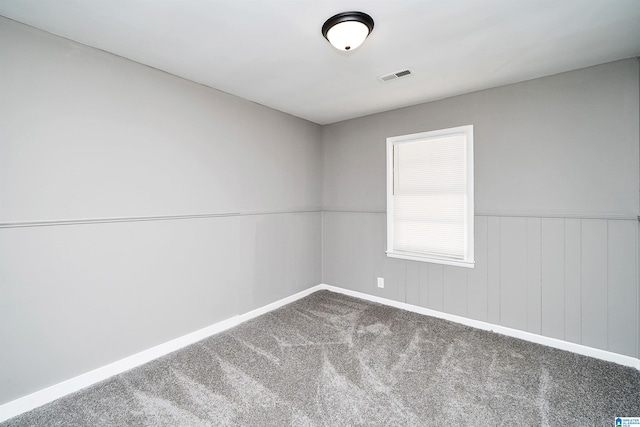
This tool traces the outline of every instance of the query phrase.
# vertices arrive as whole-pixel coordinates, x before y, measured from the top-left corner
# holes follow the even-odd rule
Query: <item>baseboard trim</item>
[[[206,338],[231,328],[249,320],[305,297],[323,288],[320,284],[313,287],[246,313],[227,319],[185,335],[124,358],[104,366],[64,381],[4,404],[0,406],[0,422],[4,421],[53,401],[57,399],[144,364]]]
[[[523,331],[447,313],[396,301],[380,297],[325,284],[321,284],[319,288],[351,296],[365,300],[382,304],[421,314],[435,317],[483,330],[490,331],[559,349],[607,361],[634,368],[640,370],[640,359],[603,350]]]
[[[484,330],[491,331],[501,334],[603,360],[634,368],[640,370],[640,359],[635,358],[539,335],[489,323],[446,313],[326,284],[320,284],[246,313],[227,319],[101,367],[4,404],[0,406],[0,422],[4,421],[41,406],[72,393],[144,364],[247,321],[305,297],[319,290],[326,290],[351,296],[365,300],[421,314],[435,317]]]

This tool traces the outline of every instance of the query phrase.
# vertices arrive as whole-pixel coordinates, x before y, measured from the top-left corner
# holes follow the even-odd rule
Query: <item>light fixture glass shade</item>
[[[343,51],[350,51],[360,46],[372,31],[374,26],[374,21],[370,16],[362,12],[351,11],[337,14],[327,20],[322,27],[322,35],[336,48]]]
[[[336,48],[343,51],[354,50],[362,44],[369,34],[369,29],[365,24],[355,21],[346,21],[335,25],[329,29],[326,36],[330,43]]]

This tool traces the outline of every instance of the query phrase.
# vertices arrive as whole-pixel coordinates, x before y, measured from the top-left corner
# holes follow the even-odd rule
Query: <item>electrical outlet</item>
[[[384,278],[378,277],[377,280],[377,284],[378,288],[384,288]]]

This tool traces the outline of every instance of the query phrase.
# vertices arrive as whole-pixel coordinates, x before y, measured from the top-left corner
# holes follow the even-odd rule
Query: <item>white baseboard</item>
[[[69,394],[151,361],[213,335],[302,298],[320,290],[327,290],[425,315],[436,317],[484,330],[490,331],[536,343],[635,368],[640,370],[640,359],[589,347],[489,323],[466,318],[400,302],[324,284],[320,284],[247,313],[241,314],[140,352],[99,368],[25,396],[0,406],[0,422],[4,421]]]
[[[329,285],[322,284],[319,288],[390,306],[417,313],[447,320],[480,329],[490,331],[559,349],[607,361],[634,368],[640,370],[640,359],[603,350],[523,331],[442,312],[363,293],[349,290]]]
[[[295,301],[321,289],[321,285],[318,285],[244,314],[238,315],[172,340],[132,355],[91,371],[17,399],[0,406],[0,422],[4,421],[69,394],[97,383],[113,376],[144,364],[213,335],[238,325],[246,321]]]

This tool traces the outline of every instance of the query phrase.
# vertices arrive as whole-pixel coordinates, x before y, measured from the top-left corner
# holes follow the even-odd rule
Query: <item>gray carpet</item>
[[[490,426],[504,425],[597,426],[613,425],[614,416],[640,416],[640,371],[433,318],[395,309],[326,291],[321,291],[220,334],[5,422],[1,426],[191,426],[224,425],[276,426],[409,425],[441,426],[448,425]]]

